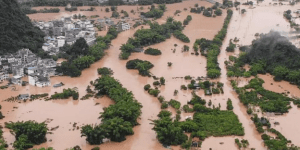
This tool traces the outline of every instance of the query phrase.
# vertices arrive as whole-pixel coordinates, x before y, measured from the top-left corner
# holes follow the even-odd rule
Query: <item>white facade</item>
[[[22,79],[21,81],[22,76],[15,75],[17,76],[13,76],[11,80],[12,83],[14,84],[21,85],[22,83]]]
[[[65,37],[64,36],[61,36],[57,37],[58,48],[59,47],[63,47],[65,43]]]
[[[50,86],[52,84],[48,81],[46,82],[36,82],[36,86],[39,87],[43,87]]]
[[[130,24],[128,23],[122,23],[122,30],[124,31],[125,30],[129,30],[130,28]]]
[[[2,72],[0,72],[0,81],[1,81],[5,80],[9,78],[9,74]]]

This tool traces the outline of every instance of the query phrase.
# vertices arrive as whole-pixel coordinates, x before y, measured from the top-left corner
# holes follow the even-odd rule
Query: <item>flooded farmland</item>
[[[97,68],[108,67],[114,71],[114,76],[124,87],[133,92],[136,99],[143,105],[141,118],[137,120],[141,124],[133,128],[135,134],[127,137],[126,141],[120,142],[110,142],[99,145],[102,150],[112,150],[129,149],[133,150],[148,149],[165,149],[157,140],[155,131],[152,130],[151,120],[156,119],[161,108],[158,100],[147,93],[143,88],[146,84],[152,85],[154,79],[140,76],[136,70],[126,70],[126,60],[119,60],[120,48],[140,27],[122,32],[112,41],[111,46],[106,52],[106,56],[83,71],[80,77],[73,78],[64,76],[51,78],[51,85],[63,82],[64,86],[57,88],[50,87],[16,86],[16,90],[8,89],[0,90],[1,96],[2,113],[5,117],[0,123],[3,127],[5,122],[35,120],[39,122],[46,121],[49,128],[59,127],[53,130],[51,134],[47,134],[47,142],[33,148],[52,147],[57,150],[70,148],[77,145],[84,149],[90,149],[94,147],[86,142],[85,137],[80,137],[80,127],[87,124],[98,124],[102,121],[98,118],[104,107],[108,107],[113,101],[106,97],[75,101],[71,100],[55,100],[49,101],[39,100],[23,102],[8,102],[2,100],[22,94],[36,94],[61,92],[65,88],[72,88],[77,87],[80,97],[86,94],[86,87],[98,77]],[[156,21],[163,24],[169,16],[173,16],[175,20],[182,21],[189,15],[194,19],[184,28],[183,33],[188,36],[191,42],[187,44],[173,37],[161,43],[149,46],[161,50],[163,55],[157,56],[146,55],[142,53],[133,53],[128,60],[137,59],[150,61],[155,66],[150,71],[154,76],[166,78],[166,85],[159,88],[166,100],[176,99],[184,106],[192,97],[191,90],[180,90],[180,86],[190,82],[180,78],[189,75],[196,78],[206,76],[206,57],[193,55],[192,47],[196,39],[205,38],[212,40],[222,27],[226,14],[225,9],[222,16],[212,17],[206,17],[201,14],[190,13],[189,9],[197,2],[200,6],[212,7],[212,4],[205,1],[190,0],[175,4],[167,4],[167,10],[162,18]],[[238,45],[250,45],[256,33],[267,33],[271,30],[278,31],[289,37],[292,30],[288,22],[283,17],[283,12],[288,9],[296,10],[299,5],[292,6],[288,5],[270,5],[271,1],[264,1],[254,8],[242,5],[240,6],[248,11],[244,15],[235,9],[218,59],[222,74],[220,78],[215,80],[224,83],[224,94],[218,94],[210,96],[205,96],[203,91],[196,91],[197,95],[207,100],[211,100],[214,105],[221,104],[221,110],[225,110],[227,99],[231,99],[234,107],[233,112],[237,115],[245,130],[245,136],[210,137],[204,140],[201,149],[206,150],[210,148],[214,150],[232,149],[238,149],[234,142],[235,138],[245,139],[249,140],[249,148],[260,150],[267,149],[264,145],[260,135],[256,130],[255,126],[247,113],[247,109],[240,101],[230,85],[230,79],[226,75],[226,68],[224,62],[231,55],[239,55],[238,49],[232,54],[225,51],[230,39],[239,38]],[[300,110],[293,104],[290,112],[282,116],[267,114],[272,124],[277,120],[281,124],[274,127],[295,144],[300,146],[300,131],[295,124],[299,123],[298,117]],[[87,16],[98,15],[102,18],[112,16],[104,11],[105,7],[96,7],[96,11],[89,12],[85,11],[65,12],[64,7],[60,7],[61,13],[27,15],[33,20],[47,21],[80,13]],[[300,89],[284,81],[275,82],[271,75],[259,75],[265,82],[263,86],[267,89],[279,93],[289,91],[291,96],[300,97]],[[8,129],[4,128],[4,138],[12,149],[12,144],[15,139]],[[137,6],[118,6],[118,11],[125,10],[129,13],[132,9],[137,11]],[[185,44],[190,47],[190,52],[181,52]],[[138,18],[139,14],[128,13],[130,17]],[[190,113],[182,113],[181,118],[193,115]],[[182,10],[178,15],[174,16],[175,10]],[[178,96],[174,96],[174,90],[179,90]],[[172,62],[172,66],[168,68],[167,62]],[[148,11],[148,6],[144,6],[144,11]],[[46,7],[36,7],[37,11]],[[169,108],[171,112],[175,113],[175,109]],[[180,146],[172,147],[174,149],[180,149]],[[292,40],[296,44],[300,42],[296,40]]]

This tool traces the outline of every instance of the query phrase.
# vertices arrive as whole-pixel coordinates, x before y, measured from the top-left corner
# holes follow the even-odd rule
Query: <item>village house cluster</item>
[[[23,81],[22,82],[23,77],[27,76],[28,78],[28,82],[29,84],[34,86],[43,87],[51,85],[50,78],[50,77],[55,75],[55,70],[57,63],[52,59],[42,59],[38,57],[28,49],[21,49],[14,54],[10,54],[2,56],[0,56],[0,81],[7,80],[11,81],[10,82],[10,83],[18,85],[22,85]]]
[[[131,29],[131,24],[129,23],[130,19],[129,17],[124,17],[126,18],[120,19],[119,18],[117,23],[114,22],[116,21],[110,18],[97,19],[94,24],[95,24],[95,25],[98,29],[100,31],[104,31],[108,30],[109,27],[115,27],[119,33],[120,32],[125,31]]]
[[[64,44],[68,44],[71,45],[75,43],[77,39],[82,38],[86,40],[87,44],[91,45],[95,42],[96,38],[96,34],[95,29],[93,24],[94,20],[74,20],[70,17],[62,17],[61,19],[47,22],[34,22],[34,25],[40,28],[46,35],[44,38],[45,42],[42,47],[43,51],[49,52],[50,55],[54,55],[58,53],[59,52],[59,48],[64,46]]]

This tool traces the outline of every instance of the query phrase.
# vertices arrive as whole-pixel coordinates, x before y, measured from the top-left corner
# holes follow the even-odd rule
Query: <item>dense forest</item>
[[[98,95],[106,95],[116,103],[104,109],[100,116],[101,120],[101,124],[97,125],[86,125],[82,127],[81,132],[82,136],[85,136],[87,141],[91,144],[99,144],[103,143],[103,139],[106,138],[110,139],[112,141],[120,142],[126,140],[126,136],[134,134],[133,129],[134,126],[138,125],[137,119],[141,116],[141,109],[142,105],[135,99],[133,94],[125,88],[114,78],[108,75],[101,75],[103,76],[95,80],[93,84]]]
[[[201,140],[199,144],[200,147],[202,141],[207,138],[211,136],[221,136],[236,135],[240,136],[244,135],[244,129],[239,121],[237,116],[232,111],[228,110],[220,110],[220,107],[214,108],[207,108],[205,105],[206,101],[197,95],[193,94],[193,99],[188,103],[194,107],[188,108],[189,112],[194,112],[193,119],[189,118],[185,119],[185,121],[180,121],[180,113],[182,113],[178,110],[180,107],[180,102],[174,100],[170,100],[169,104],[177,110],[176,114],[177,112],[176,119],[171,118],[172,113],[166,110],[162,110],[158,115],[159,118],[153,121],[154,126],[152,130],[156,130],[158,141],[164,145],[181,145],[182,148],[189,149],[191,145],[190,140],[188,140],[188,136],[184,134],[184,132],[191,133],[189,139],[197,137]],[[161,96],[157,99],[161,99],[160,102],[164,104],[163,99]],[[185,105],[183,107],[185,111],[189,105]]]
[[[19,150],[22,150],[31,148],[35,145],[38,145],[47,141],[46,138],[46,134],[48,130],[46,122],[38,123],[34,121],[19,122],[20,121],[16,122],[5,123],[5,127],[11,130],[11,131],[15,136],[16,139],[14,143],[13,142],[13,147]]]
[[[228,71],[226,75],[230,77],[234,76],[238,77],[241,76],[248,77],[252,75],[262,74],[269,73],[274,75],[274,80],[277,81],[284,80],[288,81],[293,84],[300,86],[300,53],[299,49],[294,46],[291,42],[289,42],[287,38],[282,36],[276,32],[271,32],[269,33],[260,35],[260,38],[252,42],[252,45],[241,48],[246,52],[240,54],[239,58],[234,57],[230,57],[228,62],[227,60],[225,63]],[[244,71],[246,70],[242,68],[245,64],[249,64],[251,66],[249,71]]]
[[[45,36],[43,32],[38,28],[33,26],[30,20],[21,10],[19,5],[16,0],[1,0],[0,3],[0,23],[1,21],[0,30],[0,55],[2,55],[6,53],[13,53],[17,51],[22,48],[28,48],[33,52],[37,54],[41,55],[43,54],[43,50],[41,48],[44,42],[43,36],[44,37]]]

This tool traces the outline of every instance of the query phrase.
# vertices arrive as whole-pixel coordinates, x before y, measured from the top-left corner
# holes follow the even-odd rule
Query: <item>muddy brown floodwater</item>
[[[86,124],[100,124],[99,113],[103,111],[102,108],[114,103],[106,97],[97,99],[93,98],[84,101],[62,100],[48,101],[38,100],[30,102],[14,103],[2,101],[9,97],[27,93],[34,94],[61,92],[63,88],[69,88],[78,87],[80,97],[86,94],[85,90],[91,81],[99,77],[96,70],[101,67],[110,67],[114,72],[114,77],[120,81],[124,87],[133,92],[137,100],[143,105],[141,118],[138,121],[141,125],[134,127],[134,135],[127,136],[127,140],[120,143],[111,142],[100,145],[101,150],[112,150],[129,149],[134,150],[149,149],[165,149],[158,141],[152,127],[150,119],[155,119],[160,110],[160,104],[157,99],[151,96],[142,89],[145,84],[152,84],[154,79],[140,76],[136,70],[127,70],[125,66],[127,61],[123,60],[119,60],[120,46],[126,42],[128,38],[132,36],[138,28],[130,30],[120,33],[116,39],[112,41],[112,46],[106,51],[107,55],[102,59],[83,71],[81,77],[76,78],[64,77],[55,77],[51,78],[52,85],[62,82],[66,85],[59,88],[48,87],[42,88],[31,86],[22,87],[18,85],[15,92],[11,88],[0,91],[1,97],[2,112],[5,117],[0,123],[3,127],[4,122],[28,120],[35,120],[39,122],[47,121],[49,128],[59,127],[50,134],[47,134],[47,142],[34,148],[45,147],[53,147],[58,150],[72,147],[78,145],[83,149],[90,149],[94,147],[90,145],[86,142],[84,137],[80,137],[80,127]],[[190,38],[191,43],[186,44],[173,37],[161,43],[150,46],[149,47],[161,49],[162,56],[151,56],[140,53],[135,53],[130,56],[129,60],[138,58],[143,60],[147,60],[154,64],[154,68],[149,71],[159,77],[163,76],[166,80],[166,85],[160,87],[161,93],[167,100],[174,99],[180,101],[182,105],[186,104],[191,98],[191,90],[184,91],[180,90],[180,85],[184,84],[187,85],[189,81],[179,78],[175,79],[172,77],[183,77],[187,75],[195,77],[206,76],[206,58],[202,56],[195,56],[191,54],[193,44],[196,39],[202,38],[213,39],[214,35],[221,29],[226,13],[223,9],[222,17],[210,18],[205,17],[201,14],[193,14],[189,13],[189,8],[194,6],[195,3],[207,7],[213,5],[207,2],[196,0],[192,0],[181,3],[167,5],[167,10],[162,18],[156,21],[163,24],[168,16],[173,16],[175,20],[183,21],[187,15],[191,15],[193,19],[182,32]],[[225,50],[229,43],[229,40],[235,37],[240,39],[238,44],[243,45],[250,44],[254,37],[254,33],[266,33],[273,29],[281,32],[289,36],[287,33],[291,30],[288,23],[283,17],[283,11],[288,9],[296,10],[297,5],[293,6],[277,6],[269,5],[270,1],[266,1],[253,9],[249,9],[248,6],[240,6],[248,11],[242,15],[235,10],[225,39],[218,59],[222,74],[220,78],[216,80],[224,83],[224,94],[209,96],[204,96],[203,91],[197,91],[196,93],[207,100],[211,99],[214,105],[221,104],[221,109],[226,109],[226,102],[229,97],[233,101],[234,111],[245,129],[245,136],[208,137],[202,144],[202,149],[206,150],[210,148],[222,150],[225,149],[238,149],[234,143],[235,138],[243,138],[248,140],[250,144],[249,148],[255,148],[259,150],[267,149],[263,146],[263,142],[254,125],[247,114],[246,109],[239,101],[236,94],[231,88],[229,79],[226,76],[226,72],[224,61],[227,60],[229,55],[238,55],[238,50],[233,54],[227,53]],[[294,117],[299,116],[299,111],[295,105],[290,112],[283,116],[274,117],[270,115],[271,121],[279,121],[281,125],[274,127],[295,144],[300,142],[298,136],[300,132],[295,125],[300,122]],[[85,11],[69,12],[65,12],[63,7],[58,7],[62,10],[60,13],[40,14],[35,14],[27,15],[33,20],[49,20],[58,19],[63,16],[67,17],[74,14],[80,14],[88,16],[94,15],[98,15],[102,18],[111,16],[111,12],[109,13],[104,12],[105,7],[96,7],[97,11],[89,12]],[[295,96],[300,96],[298,88],[285,82],[278,82],[269,88],[280,92],[285,90],[275,88],[279,85],[288,90]],[[138,12],[134,16],[130,11],[137,11],[137,6],[119,6],[117,11],[126,10],[130,17],[138,18]],[[15,142],[14,136],[6,129],[4,129],[4,137],[8,144]],[[265,83],[264,86],[272,82],[272,76],[264,76]],[[190,52],[181,52],[183,45],[188,45],[190,48]],[[176,10],[182,10],[178,17],[173,15]],[[182,119],[193,114],[187,113],[182,113]],[[174,96],[173,93],[175,89],[179,90],[178,96]],[[168,61],[174,64],[170,67],[166,66]],[[148,11],[148,6],[144,6],[144,11]],[[46,7],[37,7],[34,9],[41,9]],[[175,113],[174,109],[170,108],[168,109]],[[79,7],[78,9],[89,8],[87,7]],[[183,8],[188,8],[188,11],[184,11]],[[178,149],[181,147],[177,146],[173,149]],[[174,44],[178,45],[176,48]]]

